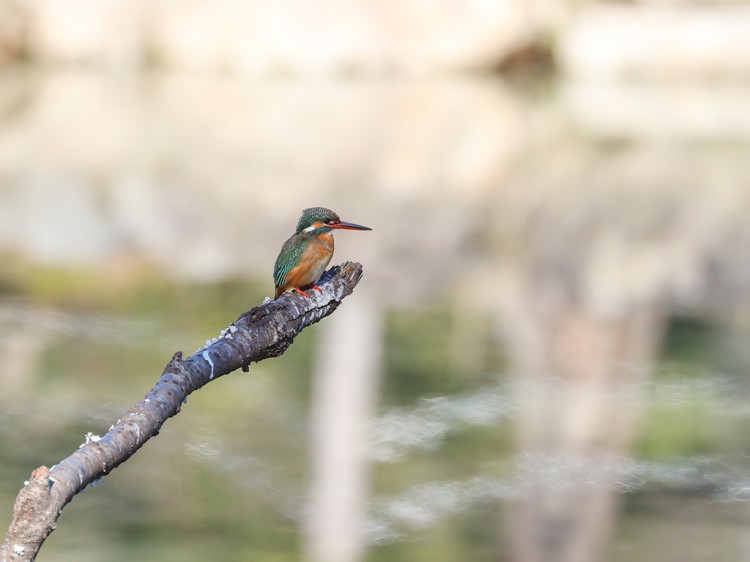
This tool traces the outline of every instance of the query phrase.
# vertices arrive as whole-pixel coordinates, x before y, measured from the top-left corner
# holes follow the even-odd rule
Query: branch
[[[54,529],[63,508],[89,484],[103,477],[129,458],[149,439],[157,434],[167,419],[177,414],[188,395],[213,380],[240,368],[247,371],[250,363],[281,355],[304,328],[317,322],[334,311],[345,297],[351,294],[363,274],[359,263],[348,262],[329,270],[320,285],[321,291],[310,291],[310,298],[290,293],[277,300],[268,302],[243,314],[209,345],[183,360],[181,352],[175,353],[159,380],[142,401],[130,408],[102,438],[88,434],[85,443],[71,455],[49,469],[44,465],[33,471],[30,479],[20,491],[14,504],[12,520],[0,551],[0,562],[34,561],[44,541]]]

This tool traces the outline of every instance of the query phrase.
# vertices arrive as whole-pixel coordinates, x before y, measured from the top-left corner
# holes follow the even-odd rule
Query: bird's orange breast
[[[330,262],[334,252],[334,245],[333,236],[329,233],[317,236],[312,239],[303,252],[297,265],[289,271],[286,277],[284,285],[284,290],[291,288],[297,288],[312,284],[319,280]]]

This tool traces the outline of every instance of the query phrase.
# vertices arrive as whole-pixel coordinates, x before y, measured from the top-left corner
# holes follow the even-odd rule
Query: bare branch
[[[149,439],[157,434],[166,420],[178,413],[187,396],[212,380],[241,368],[246,371],[250,363],[281,355],[303,329],[333,312],[344,298],[352,293],[363,272],[359,263],[347,262],[330,270],[320,284],[321,291],[310,291],[310,298],[290,293],[277,300],[268,302],[243,314],[221,334],[216,341],[183,360],[181,351],[174,354],[159,380],[142,401],[132,407],[100,438],[90,435],[79,449],[50,469],[42,466],[34,470],[29,481],[19,493],[14,506],[12,520],[0,551],[0,562],[33,561],[47,536],[54,530],[61,511],[74,496],[92,482],[100,479],[129,458]]]

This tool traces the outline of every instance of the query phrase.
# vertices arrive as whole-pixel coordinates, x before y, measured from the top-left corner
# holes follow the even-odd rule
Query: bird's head
[[[341,221],[338,215],[332,210],[320,207],[314,207],[303,210],[297,225],[296,234],[304,233],[317,235],[329,232],[334,229],[361,230],[372,230],[368,227]]]

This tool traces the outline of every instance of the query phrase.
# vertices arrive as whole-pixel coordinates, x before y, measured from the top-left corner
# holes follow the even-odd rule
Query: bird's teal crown
[[[329,209],[320,207],[314,207],[303,210],[303,211],[297,224],[296,232],[297,234],[301,233],[304,229],[308,228],[317,222],[321,222],[325,223],[332,222],[340,222],[339,216],[333,211]]]

